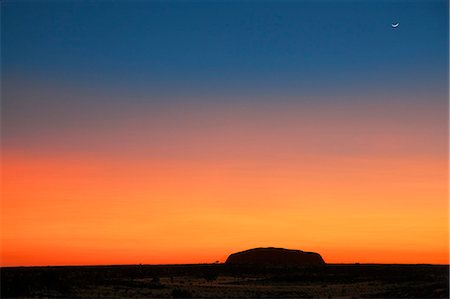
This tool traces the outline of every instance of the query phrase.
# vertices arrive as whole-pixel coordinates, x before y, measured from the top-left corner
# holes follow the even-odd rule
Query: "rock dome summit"
[[[226,260],[225,264],[232,265],[262,266],[317,266],[326,265],[320,254],[313,252],[306,252],[299,250],[286,249],[282,248],[267,247],[265,248],[255,248],[231,254]]]

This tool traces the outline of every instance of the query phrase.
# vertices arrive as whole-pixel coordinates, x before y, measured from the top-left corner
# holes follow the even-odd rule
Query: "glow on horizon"
[[[3,204],[3,265],[163,263],[186,263],[222,261],[227,254],[237,250],[261,246],[276,246],[317,251],[329,262],[430,263],[448,263],[448,250],[446,240],[448,232],[445,224],[448,220],[444,199],[446,188],[442,187],[444,178],[418,184],[421,179],[411,176],[401,182],[385,183],[396,179],[398,174],[387,175],[380,169],[391,163],[407,172],[414,171],[402,162],[374,161],[365,165],[373,169],[371,175],[347,174],[333,184],[331,177],[324,177],[318,182],[319,173],[308,173],[309,179],[298,185],[298,174],[283,172],[281,177],[274,179],[275,175],[263,175],[256,177],[243,173],[239,176],[229,167],[182,165],[167,170],[167,165],[150,164],[154,170],[138,174],[139,178],[111,174],[111,168],[123,171],[125,166],[110,164],[106,173],[91,160],[84,164],[62,161],[51,161],[32,162],[20,157],[20,162],[16,164],[12,158],[5,168],[6,172],[19,171],[23,173],[5,182],[5,197],[13,200]],[[441,170],[438,163],[434,165],[416,165],[426,176]],[[126,166],[126,172],[136,170],[136,166]],[[23,175],[24,171],[38,175]],[[408,198],[406,208],[405,201],[397,198]]]
[[[448,214],[447,159],[442,131],[436,130],[441,122],[434,107],[413,107],[407,110],[395,103],[378,111],[368,101],[352,105],[353,110],[343,106],[298,106],[294,104],[247,107],[218,104],[199,110],[177,107],[172,114],[167,110],[158,118],[149,117],[150,110],[137,108],[119,119],[115,116],[103,116],[104,126],[55,130],[41,136],[31,149],[14,141],[4,148],[2,202],[2,265],[135,264],[194,263],[224,261],[229,253],[254,247],[273,246],[320,252],[328,263],[448,263]],[[69,145],[65,147],[61,140],[68,140]]]

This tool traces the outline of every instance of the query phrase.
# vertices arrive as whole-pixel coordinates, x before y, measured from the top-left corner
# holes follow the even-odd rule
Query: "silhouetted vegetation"
[[[180,288],[176,288],[175,290],[174,288],[171,294],[173,298],[192,298],[192,294],[189,290]]]
[[[217,278],[219,274],[217,271],[211,270],[209,270],[204,273],[203,278],[208,282],[212,282],[217,279]]]
[[[222,264],[206,264],[202,265],[156,265],[76,267],[33,267],[1,268],[1,298],[31,297],[66,298],[106,297],[111,298],[144,298],[237,297],[279,297],[283,298],[334,297],[397,298],[448,298],[449,288],[449,267],[444,265],[329,265],[318,267],[273,267],[233,266]]]

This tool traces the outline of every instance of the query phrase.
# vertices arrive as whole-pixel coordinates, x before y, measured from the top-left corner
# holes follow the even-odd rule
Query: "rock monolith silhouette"
[[[326,264],[320,254],[313,252],[306,252],[299,250],[293,250],[281,248],[268,247],[266,248],[255,248],[231,254],[227,259],[225,263],[229,265],[265,266],[280,266],[284,267],[295,266],[318,266]]]

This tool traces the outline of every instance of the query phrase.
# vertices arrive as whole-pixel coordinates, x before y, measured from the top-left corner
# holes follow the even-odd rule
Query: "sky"
[[[230,253],[256,247],[280,247],[319,252],[328,263],[449,263],[448,194],[448,1],[190,1],[7,1],[1,1],[1,123],[2,177],[0,266],[200,263],[223,262]]]

